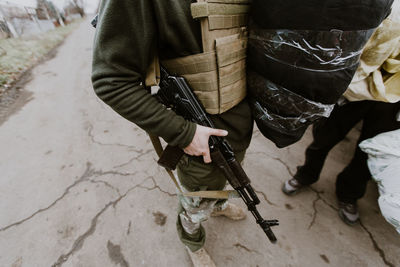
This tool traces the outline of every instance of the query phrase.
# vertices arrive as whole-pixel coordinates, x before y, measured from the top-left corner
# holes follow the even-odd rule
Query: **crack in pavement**
[[[322,191],[319,191],[315,189],[311,186],[308,186],[312,192],[313,191],[317,196],[317,197],[313,202],[313,207],[314,213],[313,211],[312,219],[308,227],[308,230],[310,230],[315,223],[318,212],[316,205],[316,203],[320,200],[333,209],[337,211],[339,209],[335,207],[335,206],[331,204],[323,198],[321,197]],[[256,152],[266,156],[281,163],[286,169],[290,176],[294,177],[295,174],[291,171],[290,166],[285,162],[279,158],[277,157],[272,157],[267,154],[263,152]]]
[[[294,174],[291,170],[289,165],[285,162],[279,158],[278,157],[274,157],[268,156],[269,157],[272,159],[273,159],[281,163],[287,170],[289,174],[290,174],[293,178]]]
[[[118,168],[123,167],[132,163],[133,161],[138,160],[142,157],[154,151],[154,149],[151,149],[147,150],[143,152],[142,152],[138,155],[130,159],[126,162],[119,165],[113,166],[113,168]]]
[[[362,222],[361,219],[359,222],[361,227],[366,231],[370,238],[373,244],[374,249],[378,252],[381,258],[385,264],[387,266],[391,267],[395,267],[395,265],[387,260],[386,256],[382,248],[380,248],[377,242],[374,238],[372,234],[366,227]]]
[[[58,259],[52,266],[53,267],[58,267],[65,263],[69,258],[72,255],[83,247],[85,240],[95,232],[97,226],[97,222],[100,216],[111,206],[113,206],[113,208],[132,191],[137,188],[138,188],[145,182],[150,178],[148,177],[147,177],[140,183],[128,189],[123,195],[119,196],[116,200],[108,202],[103,208],[102,210],[101,210],[92,218],[90,226],[88,230],[87,230],[75,240],[73,244],[71,249],[65,254],[62,254]]]
[[[316,206],[317,202],[320,200],[326,204],[328,206],[337,211],[338,211],[338,208],[331,204],[327,201],[320,195],[324,193],[323,191],[319,191],[311,186],[307,186],[309,189],[315,193],[317,197],[313,202],[313,208],[314,212],[312,218],[312,219],[308,228],[309,231],[314,224],[315,223],[318,211],[317,207]]]
[[[127,235],[129,235],[131,231],[131,221],[129,221],[127,232]]]
[[[292,176],[294,175],[291,171],[289,165],[288,165],[283,161],[279,158],[275,157],[272,157],[264,152],[249,152],[248,155],[252,155],[261,154],[267,157],[277,161],[281,163],[287,170],[290,175]],[[277,205],[268,199],[266,195],[263,191],[253,190],[257,193],[261,194],[266,202],[271,205],[273,206],[277,206]]]
[[[67,261],[72,254],[82,248],[87,237],[91,236],[95,231],[96,230],[97,222],[98,219],[110,206],[115,204],[119,202],[126,194],[122,195],[117,200],[107,203],[100,212],[99,211],[91,221],[91,224],[88,230],[83,234],[77,238],[74,242],[70,251],[65,254],[62,254],[58,259],[52,266],[52,267],[56,267],[60,266]]]
[[[279,162],[280,163],[287,169],[288,173],[292,176],[294,176],[294,174],[291,170],[289,165],[278,157],[273,157],[268,154],[264,152],[250,152],[246,154],[249,155],[255,155],[259,154],[263,155],[268,158],[272,159]]]
[[[98,220],[101,215],[112,205],[114,209],[118,203],[123,199],[131,192],[137,188],[146,189],[150,191],[155,189],[159,189],[160,191],[169,195],[174,197],[174,195],[164,191],[157,185],[153,177],[150,176],[145,178],[142,182],[128,189],[124,194],[120,196],[115,200],[108,203],[92,218],[90,226],[88,230],[77,238],[74,242],[71,249],[65,254],[62,254],[58,259],[51,267],[58,267],[63,265],[70,257],[72,255],[83,247],[85,240],[95,232]],[[149,179],[153,181],[154,187],[150,188],[142,185]]]
[[[134,176],[139,172],[126,172],[110,171],[94,170],[93,175],[94,176],[102,176],[110,174],[112,175],[125,176]]]
[[[69,193],[72,188],[85,181],[93,181],[88,178],[95,176],[101,176],[111,174],[113,175],[128,176],[134,175],[138,172],[130,173],[123,173],[115,171],[106,171],[104,172],[100,170],[95,170],[90,162],[86,162],[86,168],[84,172],[74,183],[70,185],[65,189],[63,194],[46,207],[38,210],[29,216],[19,221],[13,223],[7,226],[0,228],[0,232],[2,232],[8,230],[9,228],[17,226],[31,219],[37,215],[38,214],[48,210],[58,203],[61,200]]]
[[[331,204],[323,198],[321,197],[322,191],[319,191],[315,189],[311,186],[308,186],[312,192],[313,191],[317,196],[317,197],[313,202],[313,210],[314,210],[313,214],[312,219],[309,225],[308,229],[309,231],[314,224],[315,223],[318,211],[316,205],[316,203],[320,200],[333,209],[337,211],[339,209],[335,207],[335,206]],[[272,157],[267,154],[263,152],[256,152],[259,153],[264,154],[264,155],[281,163],[286,169],[290,176],[294,177],[295,174],[291,171],[290,166],[285,162],[279,158],[277,157]]]
[[[105,181],[101,180],[90,180],[90,182],[95,184],[99,183],[103,184],[107,187],[108,187],[117,192],[118,195],[121,196],[121,194],[118,188],[117,188]]]
[[[372,243],[375,250],[376,251],[378,252],[382,260],[385,264],[385,265],[390,267],[394,267],[395,265],[387,260],[386,255],[384,251],[379,245],[372,234],[360,220],[360,225],[363,230],[367,233]],[[318,197],[317,200],[321,200],[322,201],[328,206],[334,210],[336,211],[340,210],[337,207],[331,204],[322,197],[321,198],[321,194],[324,192],[319,191],[314,188],[310,186],[309,187],[313,192],[317,194]],[[310,224],[309,229],[311,228],[312,224]],[[316,206],[315,209],[316,211]]]
[[[319,198],[319,200],[320,200],[326,204],[326,205],[330,207],[334,210],[337,211],[339,210],[338,207],[337,207],[330,203],[321,196],[321,194],[325,193],[323,191],[319,191],[311,186],[308,186],[309,189],[315,193],[316,193]]]
[[[94,169],[91,169],[91,163],[88,162],[85,170],[81,177],[72,184],[65,189],[64,193],[49,205],[47,207],[43,208],[40,209],[24,219],[21,220],[11,224],[2,228],[0,228],[0,232],[5,231],[12,227],[19,225],[32,218],[38,214],[47,210],[51,208],[55,205],[69,193],[70,189],[82,182],[88,180],[89,177],[93,176]]]
[[[96,228],[98,218],[101,215],[113,204],[123,198],[122,197],[121,195],[116,201],[112,201],[105,205],[103,209],[99,212],[96,215],[92,220],[91,223],[90,228],[83,234],[76,239],[71,249],[68,253],[61,255],[56,262],[51,266],[54,267],[60,266],[65,262],[66,262],[73,253],[81,249],[87,237],[93,234]]]
[[[94,127],[93,126],[90,122],[88,122],[89,126],[88,127],[88,135],[91,141],[96,144],[103,146],[117,146],[127,148],[131,151],[135,152],[140,154],[143,153],[143,149],[138,149],[136,148],[138,147],[129,145],[117,143],[103,143],[96,140],[95,140],[94,136],[92,132]]]
[[[250,249],[247,247],[239,243],[235,243],[233,246],[237,248],[241,248],[245,250],[250,253],[255,253],[260,254],[258,251]]]
[[[277,206],[277,205],[269,200],[266,195],[263,191],[254,190],[255,192],[262,195],[265,201],[269,204],[273,206]]]
[[[149,176],[145,179],[151,179],[154,185],[153,187],[147,187],[140,185],[137,187],[144,189],[149,190],[147,191],[152,191],[156,189],[157,189],[161,192],[168,195],[168,196],[172,197],[176,197],[178,195],[175,193],[171,193],[162,189],[161,188],[157,183],[154,177],[153,176]]]
[[[313,201],[313,210],[314,210],[313,214],[312,219],[309,225],[308,229],[309,231],[314,224],[315,223],[318,211],[316,207],[316,204],[321,198],[319,194],[317,194],[317,198]]]
[[[317,213],[316,203],[320,200],[326,205],[328,206],[332,209],[338,212],[339,208],[335,206],[322,197],[321,198],[322,191],[319,191],[312,187],[313,186],[309,186],[307,187],[316,194],[317,194],[317,198],[313,201],[313,205],[314,211],[313,218],[308,228],[310,230],[311,228],[314,224],[316,219]],[[378,243],[374,238],[372,234],[365,226],[360,219],[360,224],[361,226],[368,235],[372,243],[374,248],[379,254],[382,260],[387,266],[394,267],[394,264],[388,261],[385,254],[384,250],[380,247]],[[266,155],[266,156],[276,160],[281,163],[285,166],[289,174],[293,177],[295,175],[291,171],[288,165],[280,159],[275,157],[272,157],[262,152],[259,153],[261,153]]]

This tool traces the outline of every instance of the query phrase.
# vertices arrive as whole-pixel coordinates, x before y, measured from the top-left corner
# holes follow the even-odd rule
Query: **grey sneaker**
[[[302,184],[300,184],[298,180],[294,178],[292,178],[288,180],[283,184],[282,189],[283,193],[284,193],[289,196],[294,195],[299,192],[300,189],[304,187]]]
[[[342,202],[343,201],[338,201],[339,207],[339,212],[338,210],[339,216],[342,220],[342,221],[351,226],[356,224],[359,220],[359,216],[357,204]]]

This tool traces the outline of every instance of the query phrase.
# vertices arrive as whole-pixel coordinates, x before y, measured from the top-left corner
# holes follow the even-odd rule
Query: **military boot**
[[[223,205],[226,207],[220,208],[216,208],[211,214],[212,217],[223,216],[224,216],[232,220],[241,220],[246,218],[246,215],[242,208],[234,204],[228,202],[227,205]]]
[[[216,267],[215,263],[213,261],[207,251],[203,248],[200,249],[194,252],[192,252],[188,247],[187,250],[190,257],[194,267]]]

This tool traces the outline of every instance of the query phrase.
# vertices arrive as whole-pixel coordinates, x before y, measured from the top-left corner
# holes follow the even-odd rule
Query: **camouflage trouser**
[[[195,251],[203,247],[205,240],[205,229],[201,226],[201,222],[207,220],[214,209],[223,209],[227,204],[226,200],[206,199],[202,199],[197,197],[191,198],[180,196],[179,199],[179,204],[177,226],[178,234],[181,240],[187,247],[193,251]],[[186,191],[215,190],[224,190],[226,183],[226,179],[217,167],[212,164],[204,164],[202,157],[194,157],[184,156],[178,166],[178,176],[181,184]],[[243,161],[245,151],[236,153],[236,157],[239,162]]]

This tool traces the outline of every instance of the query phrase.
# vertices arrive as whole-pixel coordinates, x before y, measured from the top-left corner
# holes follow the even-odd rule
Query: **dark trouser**
[[[400,108],[400,102],[394,104],[371,101],[360,101],[346,104],[343,106],[336,106],[329,118],[318,123],[314,126],[313,131],[314,142],[306,149],[306,157],[305,164],[299,167],[297,172],[294,177],[303,185],[309,185],[317,181],[328,153],[335,145],[345,138],[347,134],[359,121],[363,120],[363,125],[354,156],[349,165],[338,175],[336,183],[336,194],[339,200],[348,203],[354,203],[365,194],[367,182],[370,178],[370,173],[367,166],[367,155],[359,149],[358,144],[364,140],[376,136],[377,134],[393,130],[400,128],[400,122],[396,122],[396,114]]]

